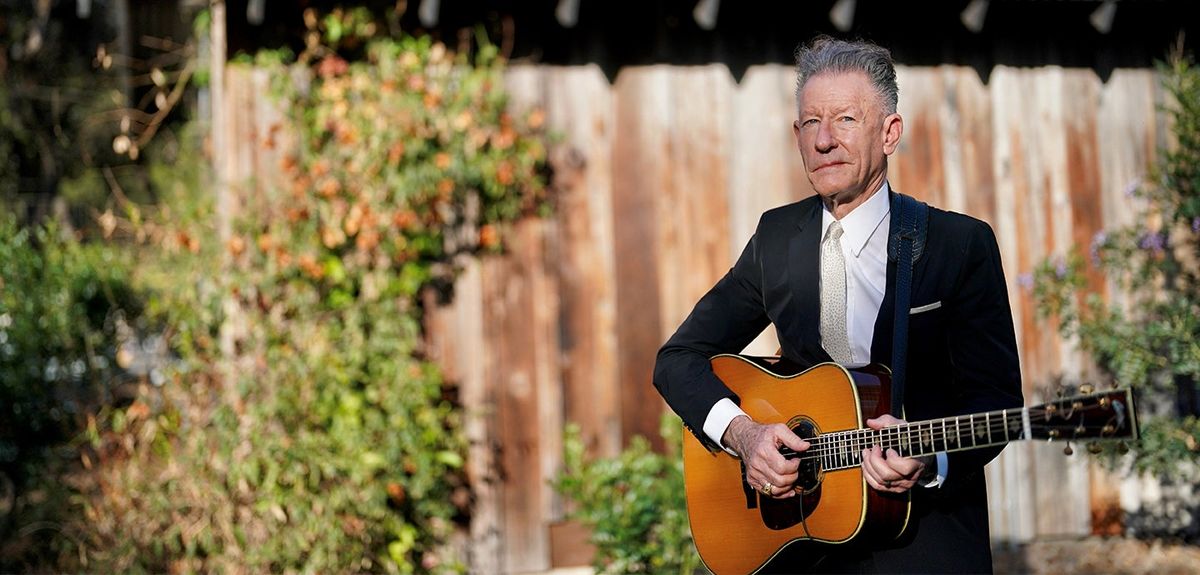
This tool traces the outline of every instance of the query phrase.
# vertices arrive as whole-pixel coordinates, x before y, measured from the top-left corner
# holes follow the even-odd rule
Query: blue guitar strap
[[[891,231],[889,238],[889,259],[896,262],[895,309],[892,361],[891,408],[894,417],[902,419],[906,371],[908,330],[913,270],[916,261],[920,258],[925,246],[928,221],[928,205],[903,194],[895,193],[891,200],[891,211],[899,215],[899,227]]]

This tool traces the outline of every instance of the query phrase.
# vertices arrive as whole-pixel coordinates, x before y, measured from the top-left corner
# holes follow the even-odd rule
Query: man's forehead
[[[802,88],[798,94],[800,108],[813,104],[847,106],[863,104],[869,105],[880,104],[877,92],[864,71],[824,71],[813,75],[806,79]]]

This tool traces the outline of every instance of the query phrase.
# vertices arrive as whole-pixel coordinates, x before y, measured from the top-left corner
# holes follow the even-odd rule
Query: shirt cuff
[[[948,455],[944,452],[939,452],[935,454],[936,458],[936,477],[924,486],[927,488],[935,488],[940,487],[944,484],[946,476],[948,472]]]
[[[738,456],[734,451],[723,445],[721,441],[731,421],[737,417],[746,414],[738,405],[728,398],[723,398],[712,407],[707,415],[702,429],[705,435],[731,455]]]

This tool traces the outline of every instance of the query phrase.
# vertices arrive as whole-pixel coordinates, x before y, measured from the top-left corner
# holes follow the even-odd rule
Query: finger
[[[900,474],[890,467],[888,461],[884,459],[883,454],[878,446],[874,446],[868,450],[868,456],[864,463],[864,467],[868,467],[876,479],[881,483],[886,485],[894,482],[902,478]]]
[[[897,418],[889,414],[885,414],[875,418],[866,420],[867,425],[872,429],[880,429],[905,423],[905,421]]]
[[[893,449],[889,449],[886,453],[886,462],[889,467],[906,479],[910,479],[922,470],[923,464],[918,460],[910,458],[905,458]]]
[[[810,447],[810,443],[801,438],[785,425],[780,424],[772,427],[776,438],[781,444],[786,446],[797,452],[801,452],[806,450]]]

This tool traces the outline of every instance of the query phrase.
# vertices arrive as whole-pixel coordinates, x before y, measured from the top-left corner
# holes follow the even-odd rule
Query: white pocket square
[[[942,306],[942,301],[937,301],[932,303],[916,307],[910,309],[910,315],[913,315],[937,309]]]

